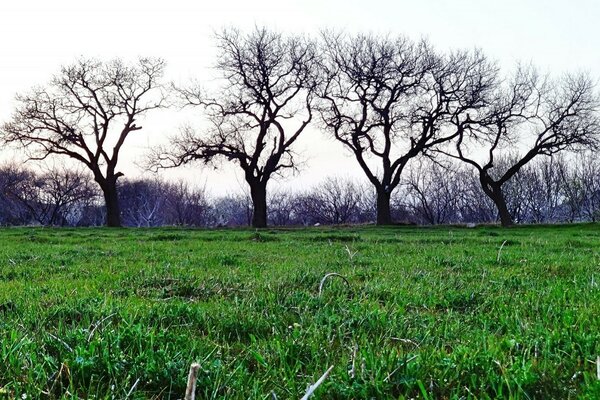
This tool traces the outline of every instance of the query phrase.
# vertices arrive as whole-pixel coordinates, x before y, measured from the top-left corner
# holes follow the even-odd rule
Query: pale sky
[[[109,59],[115,57],[133,59],[138,56],[159,56],[167,61],[167,79],[182,84],[193,78],[200,81],[211,78],[214,52],[211,34],[217,29],[234,26],[248,31],[257,25],[288,32],[314,34],[325,28],[406,35],[415,40],[425,36],[439,50],[479,47],[507,71],[520,61],[534,64],[544,71],[557,75],[569,71],[587,71],[600,81],[600,2],[596,0],[419,0],[344,0],[253,0],[170,1],[110,0],[92,2],[77,0],[21,0],[0,2],[0,122],[10,118],[16,93],[26,91],[33,85],[46,83],[59,68],[81,56]],[[300,189],[331,175],[363,177],[362,172],[343,147],[313,126],[299,141],[296,148],[307,160],[299,174],[271,185],[271,190],[282,184]],[[121,168],[130,178],[142,173],[134,163],[143,159],[148,147],[162,142],[193,116],[186,113],[157,111],[143,122],[144,129],[126,143],[124,163]],[[237,192],[245,185],[236,167],[224,163],[222,171],[204,170],[198,165],[171,172],[164,176],[185,178],[196,184],[204,184],[211,193]],[[0,153],[0,160],[20,159],[18,153],[5,149]]]

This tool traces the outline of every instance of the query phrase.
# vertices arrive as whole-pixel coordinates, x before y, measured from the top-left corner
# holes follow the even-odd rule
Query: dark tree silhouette
[[[13,173],[12,177],[18,177],[4,188],[4,192],[17,201],[27,210],[31,219],[42,225],[59,225],[63,226],[69,223],[69,211],[73,209],[93,201],[96,194],[91,186],[89,176],[80,170],[72,170],[65,167],[46,167],[43,173],[37,173],[28,169],[12,166]]]
[[[468,118],[468,112],[485,105],[486,96],[496,77],[495,67],[479,52],[458,52],[445,56],[438,55],[424,42],[414,43],[405,38],[391,38],[358,35],[353,37],[324,34],[325,63],[323,68],[327,76],[320,95],[322,99],[321,114],[325,127],[352,152],[377,194],[377,224],[388,224],[392,222],[390,206],[391,195],[400,183],[402,173],[410,160],[427,152],[432,148],[457,137],[459,129],[450,122],[460,127]]]
[[[117,186],[117,180],[124,174],[116,169],[124,142],[131,133],[143,128],[136,123],[138,118],[148,111],[163,106],[164,98],[159,80],[163,74],[164,62],[159,59],[141,58],[136,64],[128,65],[119,60],[107,62],[83,59],[70,66],[62,68],[46,87],[36,87],[30,93],[17,95],[18,106],[11,121],[3,125],[1,132],[5,142],[16,143],[25,148],[31,160],[42,160],[52,155],[66,156],[83,164],[90,170],[103,193],[106,205],[106,226],[121,226]]]
[[[156,149],[152,163],[161,167],[177,166],[197,160],[210,163],[220,160],[233,161],[243,170],[245,179],[249,186],[253,206],[252,227],[263,227],[267,226],[267,184],[274,175],[295,167],[295,161],[292,146],[312,119],[312,100],[315,84],[315,69],[316,57],[314,44],[300,37],[286,36],[263,29],[258,29],[249,34],[242,34],[235,30],[225,30],[217,36],[218,60],[216,67],[222,74],[224,84],[216,98],[210,98],[197,88],[179,89],[187,104],[203,107],[206,111],[211,128],[201,133],[189,128],[173,138],[168,149]]]
[[[493,100],[479,115],[467,124],[461,126],[460,133],[453,150],[443,151],[448,155],[466,162],[476,169],[484,193],[492,199],[498,210],[498,215],[503,226],[510,226],[514,223],[503,188],[524,166],[539,156],[550,156],[565,150],[575,150],[585,148],[597,148],[600,129],[600,121],[598,114],[600,104],[590,77],[584,74],[566,75],[560,80],[541,78],[534,68],[518,68],[513,78],[504,85],[499,85]],[[509,158],[503,156],[503,151],[512,153]]]

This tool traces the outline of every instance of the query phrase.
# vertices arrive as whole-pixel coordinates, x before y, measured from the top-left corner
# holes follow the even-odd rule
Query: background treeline
[[[596,221],[600,220],[600,159],[595,153],[585,153],[574,159],[558,156],[539,159],[522,168],[505,187],[506,199],[510,212],[516,223],[542,223]],[[49,167],[40,171],[9,165],[0,168],[0,224],[6,225],[99,226],[104,224],[106,213],[101,194],[85,171],[68,169],[64,167]],[[123,178],[118,187],[123,225],[132,227],[173,226],[192,226],[205,227],[250,225],[252,221],[252,199],[246,194],[212,196],[202,187],[194,187],[183,181],[172,182],[156,177],[131,180]],[[499,221],[498,212],[492,200],[483,193],[478,175],[471,169],[459,163],[441,164],[425,159],[413,164],[392,199],[391,208],[394,220],[410,224],[492,223]],[[305,191],[280,188],[272,192],[268,199],[270,224],[277,226],[302,226],[320,224],[372,223],[376,221],[376,194],[367,183],[343,177],[329,177]],[[509,156],[497,162],[510,164],[512,160]]]
[[[397,222],[434,223],[499,221],[504,226],[525,222],[595,220],[597,161],[583,154],[600,150],[600,99],[595,80],[589,73],[566,73],[556,76],[540,73],[533,65],[520,65],[506,73],[481,50],[439,50],[426,41],[399,36],[324,32],[317,37],[287,34],[259,27],[249,33],[227,28],[215,35],[217,56],[213,66],[218,78],[180,85],[164,81],[165,60],[145,57],[136,61],[80,59],[63,67],[49,82],[17,95],[13,116],[0,127],[0,143],[22,150],[30,160],[68,159],[87,173],[51,170],[40,174],[7,168],[5,206],[6,221],[52,224],[95,224],[102,219],[107,226],[176,224],[205,225],[249,224],[258,228],[273,224],[297,224],[369,222],[385,225]],[[141,136],[143,118],[169,108],[186,108],[195,114],[196,123],[184,124],[161,145],[154,145],[144,159],[148,170],[180,167],[187,164],[204,164],[220,169],[233,167],[244,178],[247,197],[207,198],[203,192],[180,183],[128,180],[121,162],[130,135]],[[296,145],[309,126],[334,139],[358,164],[367,186],[331,178],[305,192],[274,193],[270,182],[298,169],[303,157]],[[575,156],[575,164],[567,163],[567,155]],[[98,215],[101,203],[106,215]]]

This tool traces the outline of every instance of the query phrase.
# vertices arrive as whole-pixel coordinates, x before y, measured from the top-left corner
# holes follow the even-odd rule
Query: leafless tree
[[[455,165],[444,165],[425,159],[421,159],[410,168],[404,183],[407,191],[406,204],[413,212],[420,222],[431,224],[455,223],[462,221],[461,207],[464,202],[463,183],[458,170]]]
[[[269,214],[268,214],[270,223],[276,226],[295,225],[301,223],[297,210],[297,202],[298,198],[297,194],[287,190],[280,189],[275,191],[271,191],[269,195],[268,204]]]
[[[93,201],[96,193],[89,183],[90,179],[83,171],[69,169],[63,166],[45,168],[41,173],[25,168],[14,166],[9,167],[13,172],[9,174],[13,179],[9,182],[5,183],[4,192],[8,197],[19,203],[26,210],[30,219],[42,225],[63,225],[73,223],[72,215],[76,209],[83,207]],[[25,220],[21,222],[29,222]]]
[[[252,222],[253,213],[252,200],[247,194],[230,194],[225,196],[219,197],[212,202],[213,206],[213,216],[212,218],[214,226],[239,226],[248,225]]]
[[[170,224],[182,226],[207,226],[209,223],[209,216],[211,209],[204,187],[193,188],[186,182],[182,180],[168,185],[166,192],[166,206],[167,220]]]
[[[558,173],[560,176],[560,190],[562,195],[563,205],[566,210],[567,214],[566,220],[570,222],[587,220],[590,221],[596,221],[600,220],[600,159],[592,152],[584,154],[579,154],[576,159],[569,162],[564,162],[558,165]]]
[[[459,129],[469,120],[468,113],[485,105],[487,92],[492,88],[496,77],[496,68],[479,52],[456,52],[449,55],[437,55],[426,42],[415,43],[403,37],[394,38],[358,35],[353,37],[326,33],[323,40],[326,57],[323,69],[326,76],[320,95],[322,100],[321,113],[324,126],[352,152],[377,194],[377,224],[388,224],[392,222],[390,206],[391,195],[401,182],[402,173],[410,160],[420,155],[428,153],[430,149],[457,137]]]
[[[518,199],[523,204],[521,217],[519,218],[521,222],[541,223],[556,222],[559,218],[559,211],[562,200],[561,181],[560,171],[567,161],[560,155],[535,160],[523,167],[521,171],[516,175],[518,183],[520,187],[520,193],[522,198]],[[506,183],[510,184],[514,179]]]
[[[129,180],[125,178],[118,187],[121,206],[123,224],[127,226],[147,227],[171,225],[186,226],[206,226],[210,224],[209,218],[210,208],[203,188],[193,188],[183,180],[172,183],[156,177]]]
[[[106,226],[121,226],[117,187],[117,180],[124,174],[117,169],[120,154],[127,137],[142,128],[136,121],[148,111],[161,107],[164,103],[160,82],[165,62],[159,59],[141,58],[136,64],[128,65],[119,60],[104,62],[80,58],[75,64],[62,68],[46,87],[36,87],[28,93],[17,95],[18,106],[11,121],[5,124],[0,131],[5,142],[18,144],[26,149],[30,159],[42,160],[52,155],[66,156],[86,166],[102,190],[106,207]]]
[[[315,186],[307,192],[297,198],[296,205],[296,213],[303,219],[305,223],[336,224],[342,224],[359,221],[362,193],[359,185],[351,180],[338,177],[329,177],[319,184]]]
[[[197,160],[209,163],[219,160],[227,160],[235,163],[243,170],[245,179],[249,186],[253,206],[252,227],[263,227],[267,225],[267,185],[271,178],[287,169],[296,168],[292,146],[312,119],[312,100],[315,83],[315,65],[317,58],[314,44],[301,37],[287,36],[264,29],[257,29],[249,34],[243,34],[235,30],[224,30],[217,37],[218,56],[217,69],[223,73],[224,85],[216,98],[205,96],[201,89],[191,88],[179,90],[187,104],[204,107],[212,129],[201,133],[189,128],[173,139],[168,149],[158,149],[152,158],[162,167],[177,166]]]
[[[156,178],[154,179],[147,179],[123,180],[119,186],[118,191],[121,205],[122,221],[125,226],[144,227],[149,227],[166,225],[165,210],[167,206],[167,184]]]
[[[497,88],[494,98],[485,109],[458,130],[459,135],[454,145],[454,151],[449,150],[445,153],[466,162],[477,170],[483,191],[496,205],[503,226],[510,226],[515,221],[508,206],[504,186],[527,164],[539,156],[549,156],[568,149],[595,148],[598,144],[598,134],[600,130],[600,121],[598,117],[599,104],[591,78],[585,74],[567,75],[558,81],[543,78],[532,68],[519,68],[513,78]],[[509,152],[513,154],[511,162],[502,166],[497,163],[498,157]]]
[[[13,195],[15,188],[21,185],[23,181],[30,179],[30,174],[23,168],[17,167],[16,163],[9,163],[4,165],[0,166],[0,222],[4,225],[17,225],[29,222],[31,218],[28,208],[23,205],[18,196]]]

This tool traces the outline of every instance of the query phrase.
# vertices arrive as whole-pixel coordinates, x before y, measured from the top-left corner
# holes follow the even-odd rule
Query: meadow
[[[325,227],[301,229],[238,229],[200,230],[177,228],[145,229],[100,229],[0,228],[0,398],[182,399],[191,362],[199,362],[197,399],[297,399],[332,365],[332,372],[314,394],[314,399],[445,399],[492,398],[539,399],[600,398],[597,358],[600,354],[600,225],[576,225],[500,227]],[[328,278],[318,292],[324,275],[333,272],[343,275]]]

